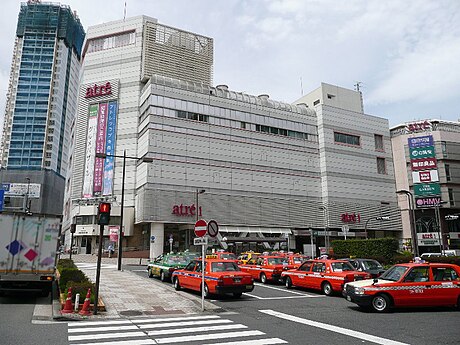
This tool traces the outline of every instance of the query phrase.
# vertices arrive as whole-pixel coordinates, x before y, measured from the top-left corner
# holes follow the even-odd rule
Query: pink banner
[[[104,153],[105,149],[106,128],[107,120],[107,115],[108,103],[100,103],[99,106],[98,123],[96,141],[96,153]],[[96,158],[94,170],[93,195],[100,195],[102,191],[103,179],[104,158]]]

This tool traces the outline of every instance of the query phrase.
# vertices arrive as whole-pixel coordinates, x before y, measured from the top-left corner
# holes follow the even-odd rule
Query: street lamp
[[[328,232],[329,228],[329,214],[328,209],[326,205],[323,205],[319,207],[319,209],[324,211],[325,221],[325,231],[324,236],[326,251],[326,255],[329,255],[329,236]]]
[[[417,257],[419,256],[418,244],[417,242],[415,213],[414,206],[414,202],[413,195],[410,191],[406,190],[399,190],[395,192],[398,194],[404,194],[407,196],[409,205],[409,209],[410,215],[409,214],[410,223],[410,227],[412,244],[414,256]]]
[[[124,204],[125,178],[126,159],[142,160],[144,162],[153,162],[153,158],[147,157],[140,158],[136,157],[126,156],[126,150],[123,151],[123,156],[107,154],[105,153],[96,153],[96,158],[100,158],[105,159],[106,157],[123,158],[122,182],[121,201],[120,224],[118,240],[118,255],[117,253],[118,258],[117,269],[121,271],[122,261],[122,248],[123,226]]]
[[[365,237],[367,240],[368,236],[367,227],[370,220],[390,220],[390,217],[388,216],[380,216],[376,217],[370,218],[366,221],[365,226]]]
[[[199,218],[199,205],[198,200],[199,202],[198,195],[201,194],[205,193],[205,189],[196,189],[196,219],[198,222]]]

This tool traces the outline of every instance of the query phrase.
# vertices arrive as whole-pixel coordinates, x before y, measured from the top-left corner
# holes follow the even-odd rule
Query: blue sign
[[[3,211],[4,207],[4,190],[0,190],[0,211]]]
[[[429,136],[424,136],[414,137],[408,138],[408,142],[409,148],[417,148],[429,146],[434,146],[433,141],[433,136],[431,135],[427,135]]]

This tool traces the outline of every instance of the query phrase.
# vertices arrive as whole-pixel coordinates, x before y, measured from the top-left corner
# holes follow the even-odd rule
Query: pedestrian
[[[109,244],[108,249],[108,255],[110,259],[111,257],[114,253],[114,249],[112,244]]]

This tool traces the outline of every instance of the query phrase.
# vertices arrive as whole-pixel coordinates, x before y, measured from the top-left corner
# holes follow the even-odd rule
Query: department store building
[[[111,224],[104,229],[104,247],[115,240],[120,224],[122,190],[124,194],[123,211],[124,250],[147,249],[151,258],[170,250],[198,249],[193,245],[195,219],[215,220],[219,225],[219,235],[211,246],[238,252],[248,250],[285,249],[310,252],[311,234],[317,248],[327,246],[334,239],[394,236],[400,237],[401,221],[397,202],[388,123],[386,119],[364,114],[360,92],[325,84],[291,104],[274,101],[267,95],[252,95],[233,91],[225,85],[212,86],[213,42],[211,38],[158,24],[155,18],[142,16],[89,27],[83,54],[83,72],[71,159],[73,168],[67,179],[64,226],[67,231],[72,223],[76,224],[76,245],[79,253],[95,253],[99,227],[96,223],[97,205],[102,199],[112,203]],[[67,232],[67,246],[71,237]]]

